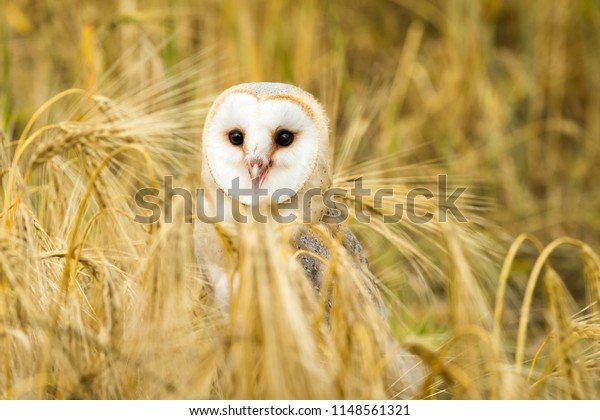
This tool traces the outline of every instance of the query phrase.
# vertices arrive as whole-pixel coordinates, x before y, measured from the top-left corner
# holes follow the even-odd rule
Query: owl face
[[[214,103],[207,117],[203,135],[203,157],[211,176],[219,188],[229,195],[236,182],[241,190],[256,192],[260,187],[261,195],[275,198],[280,203],[299,192],[315,171],[320,154],[327,153],[328,130],[326,117],[321,107],[311,95],[295,86],[275,83],[253,83],[234,86],[222,93]],[[242,203],[252,204],[251,195],[245,193],[238,197]]]

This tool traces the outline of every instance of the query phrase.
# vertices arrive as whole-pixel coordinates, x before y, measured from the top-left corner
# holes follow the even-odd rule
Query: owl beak
[[[256,163],[251,166],[250,171],[251,179],[253,180],[260,176],[259,175],[260,172],[259,165]]]
[[[252,187],[255,193],[257,193],[259,188],[261,187],[268,173],[270,168],[270,164],[266,164],[261,160],[252,159],[248,165],[249,174],[252,181]]]

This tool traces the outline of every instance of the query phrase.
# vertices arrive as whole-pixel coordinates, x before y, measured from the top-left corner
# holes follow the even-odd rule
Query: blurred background
[[[594,0],[552,0],[548,1],[490,0],[417,1],[413,0],[239,1],[132,0],[112,1],[51,1],[3,0],[0,16],[0,121],[2,130],[16,139],[33,111],[55,93],[74,86],[92,89],[109,73],[117,78],[136,69],[139,84],[164,75],[182,61],[203,54],[197,77],[210,79],[205,95],[211,97],[233,83],[262,80],[292,82],[314,93],[326,105],[332,117],[333,134],[353,124],[364,139],[360,152],[364,159],[397,152],[405,153],[401,164],[436,161],[451,175],[468,177],[484,184],[493,204],[485,217],[513,235],[530,231],[545,240],[563,235],[575,236],[596,247],[600,242],[600,194],[594,180],[600,176],[600,4]],[[143,68],[131,64],[142,55],[149,61]],[[357,114],[369,124],[363,129],[356,125]]]
[[[374,272],[392,292],[390,324],[397,337],[422,336],[434,350],[405,346],[432,367],[448,355],[445,343],[458,349],[446,359],[464,368],[466,382],[452,385],[468,389],[470,382],[498,378],[504,389],[466,393],[473,397],[526,397],[593,398],[598,395],[598,317],[592,306],[600,295],[600,263],[592,251],[600,248],[600,192],[594,181],[600,174],[600,4],[597,0],[307,0],[303,1],[165,0],[80,1],[0,0],[0,137],[4,137],[0,173],[5,198],[1,229],[9,243],[0,242],[0,249],[13,259],[0,259],[0,278],[27,299],[6,299],[10,324],[43,344],[34,365],[17,345],[5,352],[7,369],[0,380],[6,395],[26,395],[38,381],[48,389],[37,396],[68,397],[67,385],[86,390],[72,396],[90,398],[190,397],[186,392],[155,384],[155,375],[179,379],[181,373],[210,397],[263,397],[279,393],[279,382],[272,385],[273,394],[235,389],[217,394],[211,386],[216,369],[194,376],[188,359],[170,360],[174,350],[199,351],[196,368],[206,366],[206,355],[229,354],[230,335],[215,333],[216,346],[197,345],[197,333],[214,327],[212,315],[187,318],[200,307],[191,292],[193,258],[186,226],[142,227],[115,215],[132,213],[131,192],[145,181],[143,159],[113,158],[112,151],[133,141],[113,127],[128,129],[159,171],[175,173],[194,187],[203,120],[208,106],[220,91],[238,82],[275,81],[295,84],[314,94],[325,106],[331,119],[333,172],[340,177],[367,173],[376,179],[381,167],[395,184],[445,173],[454,185],[468,186],[470,224],[405,227],[385,234],[359,231]],[[522,302],[531,265],[545,244],[564,235],[579,239],[552,252],[549,266],[528,279],[543,278],[544,284],[528,292],[532,310]],[[56,100],[31,127],[26,124],[39,107],[59,92],[76,86],[115,101],[91,97],[94,107]],[[86,215],[92,224],[99,212],[109,209],[113,218],[85,231],[77,246],[78,208],[87,181],[94,190]],[[544,245],[524,247],[506,273],[499,272],[508,247],[520,233],[533,233]],[[79,335],[92,337],[82,345],[90,359],[63,357],[59,350],[71,333],[73,354],[81,354]],[[56,308],[55,327],[45,339],[44,322],[49,307]],[[135,359],[148,370],[145,383],[134,364],[123,368],[118,363]],[[180,342],[161,339],[175,325],[184,332]],[[37,138],[30,128],[66,120]],[[412,272],[418,258],[433,268],[419,277]],[[77,271],[67,257],[86,244]],[[507,286],[505,312],[497,310],[510,274],[517,280]],[[96,179],[89,174],[112,158],[111,167]],[[245,359],[236,372],[247,375],[255,360]],[[19,203],[22,185],[27,185],[33,199]],[[111,333],[109,357],[98,350]],[[70,278],[83,284],[81,292],[68,287]],[[334,389],[333,396],[364,396]],[[73,332],[59,330],[61,315]],[[13,157],[30,145],[22,162]],[[290,372],[290,384],[297,384],[298,371]],[[499,329],[505,334],[506,347],[500,347]],[[354,375],[360,392],[365,377]],[[516,333],[518,316],[526,330]],[[573,349],[562,346],[566,336],[573,344]],[[581,378],[573,373],[575,364],[583,371]],[[21,181],[17,162],[27,175]],[[228,367],[226,358],[213,364]]]

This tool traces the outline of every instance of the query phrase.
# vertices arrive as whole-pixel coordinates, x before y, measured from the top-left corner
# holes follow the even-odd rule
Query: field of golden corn
[[[134,0],[0,0],[0,399],[88,399],[321,398],[600,399],[600,192],[593,179],[600,179],[600,6],[596,0],[354,0],[350,1]],[[240,281],[226,314],[214,304],[194,255],[192,228],[176,209],[174,223],[136,224],[135,191],[144,186],[160,186],[164,176],[172,175],[175,185],[193,190],[199,183],[201,129],[210,103],[226,87],[251,80],[293,83],[314,94],[329,114],[334,185],[344,187],[360,176],[368,187],[391,187],[399,198],[414,186],[435,187],[438,174],[447,174],[449,187],[468,187],[458,204],[469,222],[447,221],[351,224],[364,247],[388,316],[382,317],[344,247],[332,240],[322,296],[314,293],[288,243],[291,228],[270,223],[218,227]],[[433,202],[423,201],[419,209],[437,212]]]

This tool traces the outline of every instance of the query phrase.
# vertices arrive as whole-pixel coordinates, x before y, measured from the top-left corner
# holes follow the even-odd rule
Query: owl
[[[289,84],[264,82],[241,84],[231,87],[219,95],[208,112],[202,136],[202,164],[201,173],[204,195],[201,203],[212,216],[221,213],[225,222],[235,221],[235,208],[246,214],[263,200],[280,203],[302,196],[308,191],[323,193],[332,185],[329,159],[329,139],[328,120],[323,108],[312,95],[300,88]],[[213,288],[216,301],[222,306],[227,306],[229,284],[225,269],[225,254],[214,226],[208,223],[196,223],[194,235],[196,258]],[[321,223],[327,218],[327,228],[331,235],[339,238],[356,261],[357,268],[367,268],[367,261],[362,248],[355,235],[339,221],[340,213],[314,199],[309,206],[298,204],[287,212],[296,219]],[[294,236],[292,245],[297,249],[307,251],[298,257],[308,279],[318,291],[323,273],[322,261],[329,258],[329,249],[309,226]]]

